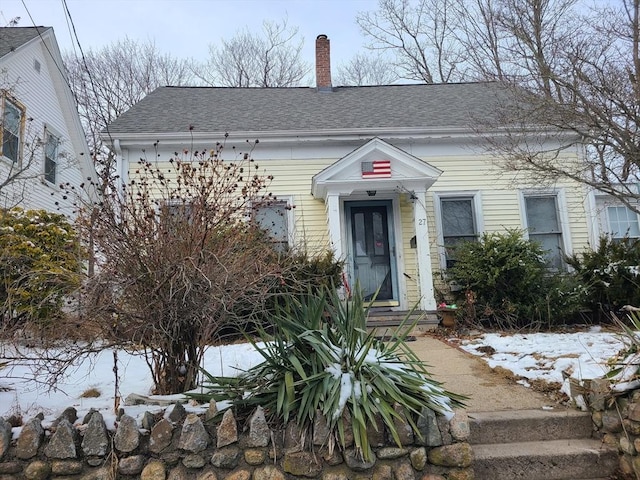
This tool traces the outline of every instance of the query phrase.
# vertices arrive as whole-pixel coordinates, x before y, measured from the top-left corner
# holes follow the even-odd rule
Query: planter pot
[[[443,327],[448,328],[454,328],[456,321],[456,310],[452,309],[442,309],[437,311],[441,318],[441,322]]]

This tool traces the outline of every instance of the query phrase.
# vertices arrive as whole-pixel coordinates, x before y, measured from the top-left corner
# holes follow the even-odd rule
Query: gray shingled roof
[[[178,133],[187,131],[192,124],[194,132],[287,131],[318,131],[328,129],[390,128],[404,127],[427,128],[451,127],[468,128],[474,119],[483,118],[495,111],[500,87],[493,83],[458,83],[460,84],[400,85],[361,87],[335,87],[332,92],[319,92],[314,88],[234,88],[212,87],[160,87],[114,121],[108,128],[110,134]]]
[[[35,26],[37,27],[6,27],[0,28],[0,57],[2,57],[18,48],[32,39],[43,33],[51,27]]]

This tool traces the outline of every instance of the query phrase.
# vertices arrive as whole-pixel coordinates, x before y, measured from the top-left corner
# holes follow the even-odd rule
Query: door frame
[[[354,257],[353,246],[353,238],[351,216],[351,207],[377,207],[382,206],[386,207],[387,213],[387,224],[390,268],[392,287],[392,298],[388,300],[378,300],[369,303],[370,306],[379,307],[399,307],[401,304],[401,300],[398,270],[399,250],[396,235],[396,212],[395,203],[392,199],[360,200],[356,199],[350,200],[345,199],[343,203],[345,240],[346,264],[348,278],[351,286],[355,285]]]

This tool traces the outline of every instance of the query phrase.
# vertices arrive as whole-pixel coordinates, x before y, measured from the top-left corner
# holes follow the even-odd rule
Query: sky
[[[562,384],[562,391],[569,394],[569,380],[563,378],[563,371],[578,381],[602,377],[607,371],[607,361],[625,346],[619,335],[594,327],[587,331],[570,333],[505,334],[485,334],[462,341],[461,348],[482,358],[491,367],[501,366],[521,378],[520,383],[528,387],[533,380]],[[69,370],[67,376],[59,384],[58,391],[48,391],[42,383],[33,382],[29,364],[6,365],[0,351],[0,417],[19,412],[28,420],[42,411],[45,415],[45,425],[54,421],[66,407],[75,406],[81,420],[91,407],[100,410],[108,427],[113,427],[115,420],[113,409],[115,390],[115,378],[113,372],[113,354],[109,349]],[[262,361],[260,354],[249,344],[237,344],[209,348],[205,354],[204,369],[213,375],[231,376]],[[132,393],[148,395],[152,387],[152,380],[143,359],[118,351],[119,394],[123,399]],[[160,407],[138,406],[125,408],[126,413],[140,421],[145,411],[158,412]],[[100,397],[83,399],[80,394],[92,387],[99,389]],[[187,412],[203,413],[208,406],[186,405]],[[623,387],[625,378],[621,378],[617,385]],[[162,397],[175,400],[181,396]],[[164,414],[170,414],[170,407]],[[18,434],[17,426],[14,435]]]
[[[331,42],[332,70],[364,48],[366,42],[355,21],[358,12],[376,10],[378,0],[6,0],[0,0],[0,26],[8,26],[13,19],[19,16],[18,26],[53,26],[61,51],[70,51],[75,45],[71,24],[65,12],[65,3],[75,27],[78,40],[83,49],[98,49],[125,37],[141,41],[153,40],[159,50],[181,58],[192,58],[203,62],[208,56],[208,45],[232,37],[237,31],[247,27],[252,31],[261,30],[264,20],[279,21],[287,17],[289,26],[297,26],[304,40],[303,59],[313,65],[315,60],[315,38],[320,34],[327,34]]]

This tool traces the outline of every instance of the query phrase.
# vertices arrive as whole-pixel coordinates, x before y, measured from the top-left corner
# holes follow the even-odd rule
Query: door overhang
[[[438,178],[442,174],[441,170],[402,150],[376,137],[323,170],[314,176],[312,182],[312,193],[315,198],[326,200],[330,195],[347,196],[358,193],[375,192],[401,192],[426,191]],[[364,171],[365,165],[374,164],[382,161],[388,161],[390,169],[380,174],[374,175]]]
[[[394,217],[397,221],[395,232],[398,248],[402,247],[402,224],[409,221],[413,222],[416,240],[416,258],[418,274],[419,310],[435,310],[435,293],[433,281],[426,203],[426,192],[441,175],[442,171],[414,156],[378,138],[374,138],[315,175],[312,182],[312,194],[316,198],[324,201],[326,206],[330,245],[337,258],[348,260],[348,238],[344,202],[367,199],[391,200]],[[398,199],[401,194],[406,194],[413,204],[413,218],[402,219]],[[402,275],[398,275],[400,308],[408,309]],[[372,174],[370,167],[375,161],[385,166]]]

